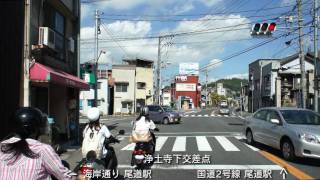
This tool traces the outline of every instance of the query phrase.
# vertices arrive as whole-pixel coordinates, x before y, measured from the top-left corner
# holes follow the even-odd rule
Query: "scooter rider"
[[[44,134],[47,127],[47,118],[39,109],[28,107],[22,107],[16,111],[12,122],[15,126],[15,128],[11,134],[0,143],[0,179],[11,179],[20,180],[42,179],[47,180],[51,179],[51,175],[60,180],[75,179],[75,174],[72,172],[62,164],[61,160],[52,147],[37,140],[40,135]]]
[[[83,137],[87,136],[89,134],[90,137],[92,135],[90,134],[96,133],[99,137],[99,147],[103,148],[102,149],[102,152],[98,158],[102,158],[100,159],[103,160],[105,164],[105,167],[108,168],[108,163],[111,157],[108,155],[108,151],[105,146],[105,142],[107,139],[111,139],[115,141],[115,142],[119,142],[118,140],[113,137],[106,125],[100,123],[100,112],[98,108],[97,107],[93,107],[88,110],[87,117],[89,121],[88,125],[87,125],[83,131]],[[85,146],[87,144],[82,144],[82,146]],[[84,157],[86,157],[86,154],[83,154]]]
[[[146,106],[141,109],[140,114],[137,119],[133,122],[133,131],[143,132],[148,133],[149,131],[152,138],[152,140],[148,143],[150,143],[152,152],[153,153],[155,152],[155,148],[156,140],[155,136],[153,132],[156,128],[156,126],[152,120],[150,119],[149,112],[149,108]]]

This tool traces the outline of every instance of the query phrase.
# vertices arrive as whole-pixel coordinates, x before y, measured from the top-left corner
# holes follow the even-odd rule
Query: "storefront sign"
[[[196,91],[196,84],[192,83],[177,83],[176,86],[176,91]]]
[[[189,77],[185,76],[176,76],[176,81],[187,81],[187,78]]]

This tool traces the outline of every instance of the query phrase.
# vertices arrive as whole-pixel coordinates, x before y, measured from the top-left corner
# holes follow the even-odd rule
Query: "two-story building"
[[[113,65],[112,72],[112,76],[114,80],[114,103],[113,101],[114,106],[113,110],[115,114],[131,114],[140,111],[140,108],[144,106],[153,104],[153,77],[154,79],[153,72],[153,61],[146,60],[142,59],[126,59],[123,61],[127,64],[119,65]]]

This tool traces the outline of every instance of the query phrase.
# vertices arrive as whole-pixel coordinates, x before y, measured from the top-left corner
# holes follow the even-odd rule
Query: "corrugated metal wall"
[[[23,55],[23,38],[24,10],[24,0],[8,0],[6,1],[0,1],[0,21],[1,25],[0,32],[0,90],[0,138],[1,139],[7,135],[9,131],[9,127],[11,126],[9,119],[15,110],[19,106],[20,92],[20,87],[21,71]]]

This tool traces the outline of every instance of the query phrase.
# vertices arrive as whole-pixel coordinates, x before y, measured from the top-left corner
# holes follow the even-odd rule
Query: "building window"
[[[137,82],[137,89],[146,89],[146,83],[144,82]]]
[[[79,110],[83,110],[83,100],[80,99],[79,104]]]
[[[97,85],[97,89],[101,89],[101,82],[98,82]]]
[[[65,60],[65,46],[66,48],[65,42],[66,44],[65,35],[65,17],[48,4],[46,4],[45,7],[45,23],[44,25],[48,27],[53,30],[54,30],[55,34],[55,50],[57,53],[56,58],[60,59],[61,60]]]
[[[116,83],[116,92],[127,92],[128,84],[129,83]]]
[[[97,106],[101,106],[101,100],[97,100]]]
[[[87,102],[88,102],[88,106],[93,107],[94,105],[94,99],[88,99]]]
[[[98,70],[98,74],[97,74],[99,79],[107,79],[107,70]]]

